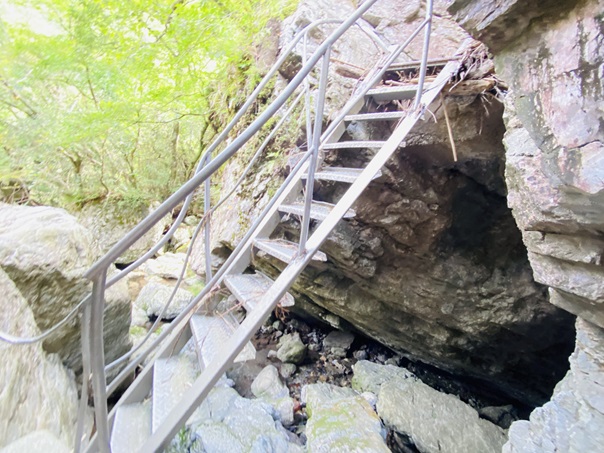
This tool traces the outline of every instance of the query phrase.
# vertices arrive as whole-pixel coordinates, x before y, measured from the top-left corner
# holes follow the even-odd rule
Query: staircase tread
[[[155,432],[184,394],[192,385],[200,372],[196,357],[192,354],[184,354],[182,353],[172,357],[156,360],[153,372],[153,386],[152,399],[153,403],[152,416],[152,430]]]
[[[416,61],[402,62],[396,62],[392,64],[388,67],[387,72],[399,71],[409,69],[420,69],[421,64],[421,60],[414,60]],[[442,68],[449,62],[458,58],[455,57],[451,57],[447,58],[427,60],[427,68]]]
[[[327,150],[328,149],[335,149],[358,148],[374,148],[379,149],[387,142],[383,141],[341,141],[339,142],[329,143],[321,146],[321,149]]]
[[[266,292],[273,285],[273,280],[259,272],[253,274],[247,274],[227,275],[224,279],[224,283],[231,292],[246,308],[246,310],[254,310]],[[280,299],[279,304],[283,307],[290,307],[294,305],[294,297],[288,292]]]
[[[315,179],[322,180],[336,181],[352,183],[358,178],[364,169],[362,168],[336,167],[324,167],[315,173]],[[381,170],[371,179],[376,179],[382,175]],[[307,174],[303,174],[303,178],[307,178]]]
[[[347,115],[344,119],[346,121],[379,121],[396,120],[404,117],[408,113],[405,111],[394,111],[390,112],[383,112],[363,113],[351,115]]]
[[[256,239],[253,244],[259,249],[267,253],[268,253],[284,262],[288,263],[297,255],[299,248],[299,244],[282,239]],[[322,251],[317,251],[314,255],[312,259],[316,261],[320,261],[324,262],[327,261],[327,257]]]
[[[113,425],[110,444],[112,453],[129,453],[139,450],[151,434],[151,400],[143,401],[145,402],[122,405],[117,409]]]
[[[414,98],[417,91],[418,85],[414,84],[408,84],[410,85],[387,86],[382,86],[371,89],[367,92],[367,96],[371,97],[377,101],[386,101],[410,99]]]
[[[323,202],[313,201],[311,204],[311,218],[318,220],[324,220],[335,206],[334,204]],[[302,216],[304,212],[304,202],[296,202],[289,204],[284,204],[279,207],[279,211]],[[356,212],[352,209],[349,209],[342,218],[352,218],[356,216]]]
[[[208,366],[229,338],[231,334],[239,325],[235,317],[232,313],[226,313],[221,315],[211,316],[200,314],[196,314],[191,317],[190,324],[195,340],[198,355],[200,362],[204,368]],[[249,341],[235,359],[235,363],[254,359],[256,355],[256,350]]]

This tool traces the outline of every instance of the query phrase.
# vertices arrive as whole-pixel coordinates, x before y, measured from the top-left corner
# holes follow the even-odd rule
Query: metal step
[[[232,334],[238,327],[238,323],[232,313],[226,313],[220,316],[209,316],[198,314],[192,316],[190,322],[191,329],[194,336],[199,359],[204,368],[207,367],[214,358],[221,350],[224,345]],[[240,354],[236,357],[235,362],[241,362],[255,359],[256,355],[256,350],[249,341]]]
[[[254,245],[255,247],[269,254],[286,263],[288,263],[297,255],[299,247],[297,243],[292,242],[281,239],[274,240],[268,239],[254,239]],[[320,261],[324,262],[327,261],[327,257],[323,252],[319,251],[314,254],[312,259],[316,261]],[[235,276],[226,276],[230,278]],[[284,307],[282,299],[281,304]],[[264,277],[264,274],[259,274]]]
[[[267,291],[273,285],[273,280],[261,273],[255,274],[249,274],[227,275],[224,279],[224,283],[232,294],[245,306],[246,310],[253,311],[261,299]],[[279,301],[280,306],[285,307],[290,307],[294,305],[294,298],[290,293],[286,293]]]
[[[117,409],[113,425],[110,444],[112,453],[130,453],[135,451],[139,451],[145,442],[151,435],[151,401],[147,400],[141,403],[122,405]]]
[[[347,115],[344,119],[344,121],[386,121],[397,120],[403,118],[408,113],[404,111],[393,111],[391,112],[384,112],[364,113],[351,115]]]
[[[376,101],[387,101],[400,100],[413,99],[416,94],[418,86],[416,85],[403,85],[401,86],[384,86],[372,89],[367,92],[367,96],[371,97]]]
[[[337,149],[380,149],[385,143],[385,141],[340,141],[342,142],[337,142],[325,144],[320,147],[324,150]]]
[[[421,65],[420,59],[415,61],[403,62],[397,62],[393,63],[389,68],[388,66],[387,72],[399,71],[404,70],[415,69],[419,70]],[[433,59],[427,61],[427,68],[442,68],[450,61],[457,60],[459,57],[451,57],[443,59]]]
[[[312,201],[310,215],[312,219],[319,220],[324,220],[329,214],[335,205],[329,203]],[[303,216],[304,214],[304,202],[293,203],[293,204],[282,205],[278,208],[281,212]],[[342,218],[352,218],[356,216],[356,212],[350,208]]]
[[[153,384],[152,399],[153,403],[152,416],[152,429],[154,433],[189,388],[190,388],[200,372],[196,357],[186,354],[180,354],[166,359],[158,359],[155,363],[153,373]],[[137,449],[131,451],[137,451]]]
[[[322,180],[337,181],[339,182],[354,183],[358,176],[362,173],[363,169],[356,168],[336,167],[325,167],[315,173],[315,179]],[[382,175],[381,171],[371,179],[376,179]],[[307,174],[304,174],[302,178],[307,179]]]

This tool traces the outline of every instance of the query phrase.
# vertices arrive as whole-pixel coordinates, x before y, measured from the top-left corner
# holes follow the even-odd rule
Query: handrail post
[[[107,269],[94,276],[92,292],[90,336],[92,386],[94,399],[95,422],[96,426],[99,451],[102,453],[110,453],[107,403],[106,380],[104,369],[105,364],[104,355],[104,338],[103,334],[104,316],[104,292]]]
[[[80,453],[82,446],[82,442],[84,435],[84,422],[86,418],[88,406],[88,392],[91,370],[91,337],[90,333],[91,327],[91,301],[89,297],[83,305],[81,324],[81,333],[82,365],[83,369],[82,376],[82,385],[79,404],[75,440],[74,453]]]
[[[427,0],[426,9],[426,24],[424,32],[424,42],[420,70],[418,86],[413,109],[416,110],[419,106],[420,101],[422,96],[426,73],[430,39],[431,31],[432,18],[433,4],[433,0]]]
[[[309,233],[311,205],[313,197],[314,185],[314,178],[318,160],[320,140],[321,136],[324,107],[329,68],[331,47],[328,47],[324,54],[321,69],[321,74],[319,86],[319,90],[316,101],[315,112],[315,119],[312,144],[310,149],[312,153],[307,175],[304,213],[302,221],[302,227],[300,236],[299,251],[301,255],[305,253],[307,237]]]
[[[211,176],[208,176],[204,183],[204,216],[206,216],[204,230],[204,242],[205,264],[205,268],[206,276],[205,280],[206,284],[212,277],[211,256],[211,215],[209,215],[211,208]],[[204,167],[211,161],[212,157],[210,153],[208,153],[204,163]]]

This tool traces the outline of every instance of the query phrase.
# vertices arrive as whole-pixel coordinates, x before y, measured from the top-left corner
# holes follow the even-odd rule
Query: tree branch
[[[14,98],[23,104],[29,111],[29,112],[24,111],[26,110],[20,109],[20,110],[27,114],[32,118],[36,116],[37,114],[36,110],[31,107],[16,91],[12,88],[4,78],[4,77],[0,76],[0,82],[7,88]]]

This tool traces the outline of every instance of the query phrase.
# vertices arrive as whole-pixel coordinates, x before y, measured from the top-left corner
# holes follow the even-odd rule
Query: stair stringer
[[[459,71],[460,61],[450,61],[430,86],[425,91],[421,97],[418,109],[411,113],[400,122],[390,137],[369,163],[358,178],[350,187],[328,216],[308,239],[306,251],[290,262],[262,298],[257,307],[245,319],[222,348],[222,354],[218,354],[201,374],[169,415],[166,420],[152,435],[139,452],[156,452],[166,447],[178,430],[205,398],[216,382],[233,362],[235,358],[271,313],[280,299],[288,290],[293,282],[311,260],[313,255],[320,247],[337,224],[378,172],[392,155],[413,127],[421,118],[426,108],[432,103],[448,81]],[[259,233],[247,240],[244,250],[251,250],[253,239],[261,233],[270,234],[274,222],[273,216],[277,211],[280,203],[290,196],[306,170],[307,164],[301,166],[281,196],[282,200],[277,201],[260,226]]]

